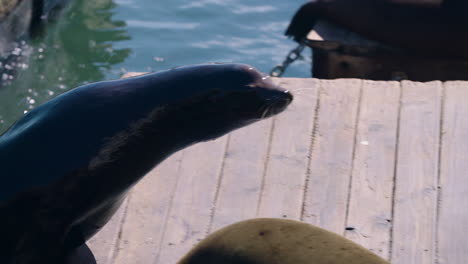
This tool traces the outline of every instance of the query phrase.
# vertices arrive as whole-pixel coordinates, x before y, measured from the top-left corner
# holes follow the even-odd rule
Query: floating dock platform
[[[238,130],[217,140],[198,144],[176,153],[153,170],[134,188],[116,215],[89,243],[96,255],[99,264],[123,264],[174,263],[199,241],[214,230],[238,221],[258,217],[273,217],[300,220],[338,233],[362,245],[395,264],[423,263],[428,264],[465,264],[468,256],[468,82],[454,81],[447,82],[371,81],[352,79],[327,80],[291,78],[273,78],[275,82],[293,92],[295,100],[285,112],[275,117]]]

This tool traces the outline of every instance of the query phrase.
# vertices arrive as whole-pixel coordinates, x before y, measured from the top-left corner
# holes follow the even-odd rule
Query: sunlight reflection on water
[[[29,54],[14,66],[14,71],[0,78],[12,83],[0,89],[0,134],[26,111],[76,86],[95,81],[118,78],[122,74],[128,71],[149,71],[165,69],[181,65],[209,62],[233,62],[248,63],[266,73],[283,60],[285,56],[296,44],[284,37],[283,33],[293,13],[304,1],[216,0],[182,1],[163,0],[156,2],[149,0],[98,0],[94,1],[74,1],[63,11],[58,21],[48,24],[43,35],[32,41],[28,42]],[[296,62],[288,70],[284,76],[301,77],[310,77],[310,55],[307,51],[305,61]]]

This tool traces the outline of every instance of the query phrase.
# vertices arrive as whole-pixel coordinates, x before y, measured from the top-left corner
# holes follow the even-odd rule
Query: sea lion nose
[[[271,101],[272,107],[274,111],[275,114],[280,112],[284,110],[292,101],[293,99],[293,95],[287,90],[277,90],[276,93]]]
[[[259,90],[259,94],[267,100],[274,100],[282,102],[287,106],[288,104],[292,102],[293,98],[293,96],[291,92],[273,83],[269,77],[263,77],[261,82],[256,86],[260,88]]]
[[[287,103],[288,104],[292,102],[294,97],[293,97],[292,93],[288,90],[284,90],[283,93],[282,92],[284,98],[282,99],[285,100]]]
[[[285,109],[293,100],[293,95],[289,91],[282,88],[273,82],[270,76],[263,74],[250,65],[244,64],[238,64],[233,66],[244,75],[248,81],[247,87],[254,89],[259,99],[269,105],[273,113],[278,113]]]
[[[276,107],[285,107],[291,103],[293,99],[293,95],[287,90],[274,90],[274,95],[271,96],[269,100],[272,100]]]
[[[266,86],[258,86],[257,91],[258,96],[269,106],[269,113],[270,115],[279,113],[286,109],[286,107],[293,101],[293,96],[291,92],[271,83]]]

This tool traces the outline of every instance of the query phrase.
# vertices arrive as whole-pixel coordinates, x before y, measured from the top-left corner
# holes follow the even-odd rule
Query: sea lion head
[[[94,84],[93,93],[100,93],[98,85],[103,85],[103,92],[110,100],[114,106],[109,106],[93,114],[100,115],[107,109],[112,109],[112,113],[105,114],[106,118],[100,118],[101,123],[98,128],[107,130],[114,125],[111,116],[116,116],[120,127],[117,132],[109,133],[105,137],[101,136],[100,148],[88,165],[88,170],[97,171],[99,167],[112,168],[113,173],[101,173],[106,174],[117,173],[143,175],[153,167],[174,152],[199,142],[215,139],[236,129],[279,113],[287,107],[293,98],[289,92],[277,86],[251,66],[240,64],[204,64],[181,67],[110,83]],[[101,99],[100,104],[106,104],[107,99]],[[98,130],[94,128],[93,137]]]
[[[293,98],[291,94],[272,83],[270,79],[247,64],[201,64],[184,66],[125,79],[106,81],[88,84],[71,90],[36,108],[15,123],[0,139],[6,141],[30,142],[37,145],[39,135],[46,135],[46,144],[49,149],[54,145],[60,147],[65,144],[68,149],[87,157],[92,156],[95,151],[115,136],[127,132],[131,134],[149,128],[157,134],[171,137],[171,142],[176,141],[177,134],[183,133],[181,141],[190,141],[194,143],[215,138],[232,130],[278,113],[284,110]],[[78,141],[76,146],[69,138],[74,135],[79,136],[85,145]],[[91,148],[79,150],[87,146]]]
[[[40,185],[58,180],[72,171],[79,170],[87,173],[105,167],[113,170],[102,174],[110,175],[116,171],[140,177],[172,153],[195,143],[217,138],[233,130],[278,113],[285,109],[292,100],[292,96],[289,92],[278,87],[252,67],[244,64],[200,64],[180,67],[130,78],[92,83],[73,89],[37,107],[20,119],[7,131],[0,138],[0,159],[17,178],[24,177],[24,181],[18,181],[18,186],[10,187],[3,192],[5,198],[31,186]],[[26,179],[32,170],[41,177]],[[21,162],[29,164],[28,168],[21,166]]]
[[[191,66],[172,70],[176,71],[188,71],[178,87],[169,88],[168,92],[173,93],[171,96],[179,98],[179,102],[169,106],[171,118],[178,121],[173,126],[187,129],[187,135],[195,141],[201,141],[213,139],[235,129],[276,114],[284,110],[293,98],[290,92],[279,87],[266,77],[250,66],[242,64],[208,64],[195,67]],[[189,97],[180,98],[182,91]],[[188,91],[180,86],[190,86]]]
[[[127,109],[123,116],[133,114],[132,121],[124,120],[133,130],[144,131],[153,130],[155,134],[145,133],[150,137],[159,139],[166,138],[180,148],[201,141],[214,139],[233,130],[278,113],[284,110],[293,98],[290,92],[275,85],[268,77],[263,75],[252,67],[244,64],[204,64],[185,66],[135,77],[119,81],[111,86],[104,83],[103,93],[115,95],[111,98],[113,104],[119,103],[118,107],[109,107],[115,111],[121,111]]]

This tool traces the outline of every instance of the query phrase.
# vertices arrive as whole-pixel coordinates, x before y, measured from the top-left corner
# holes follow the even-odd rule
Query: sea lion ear
[[[71,253],[67,258],[67,260],[64,264],[97,264],[96,260],[92,252],[86,244],[82,244],[81,246],[77,248],[73,251]]]

